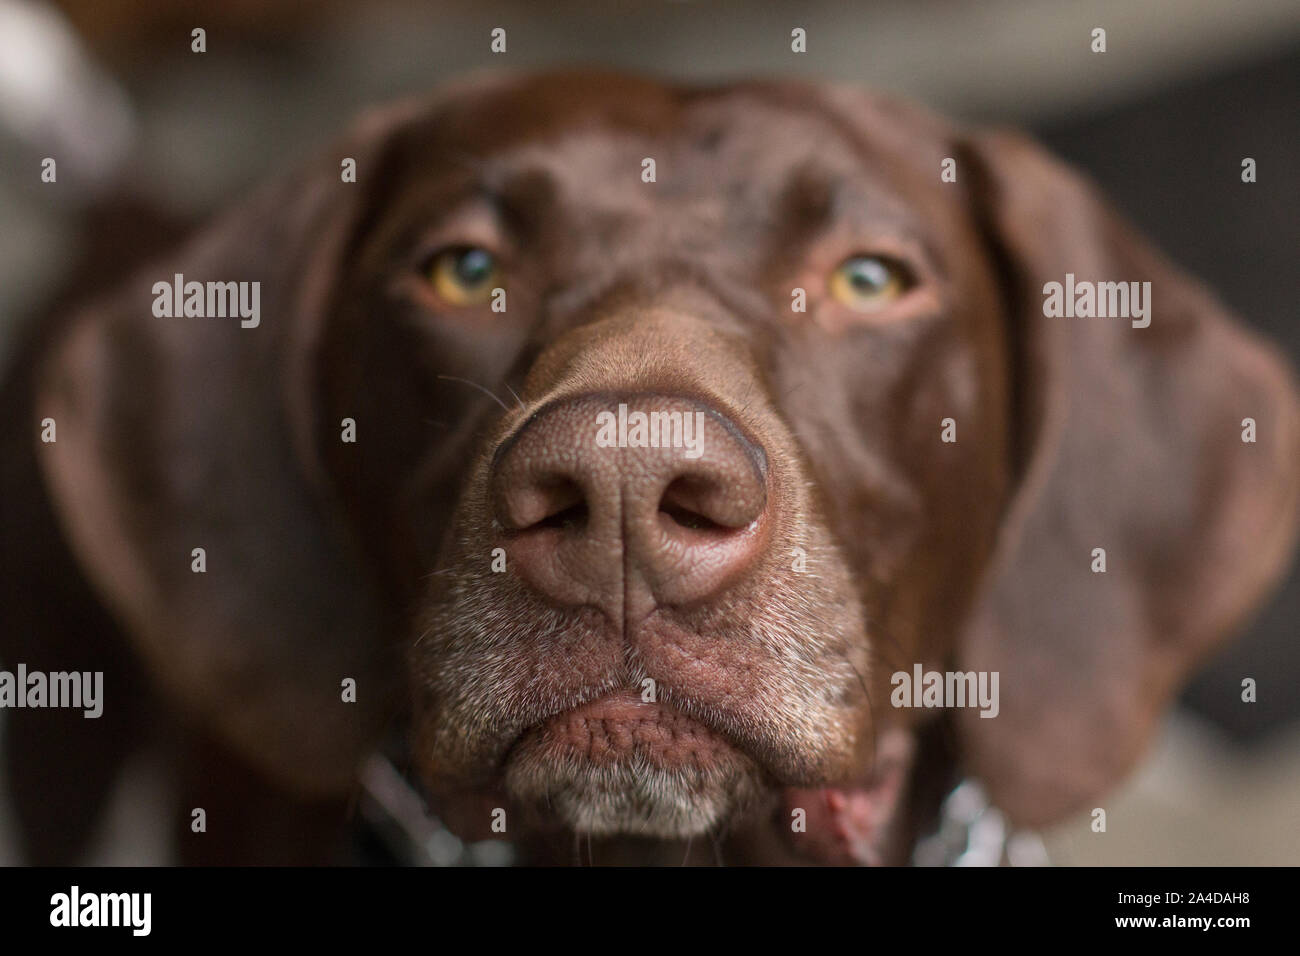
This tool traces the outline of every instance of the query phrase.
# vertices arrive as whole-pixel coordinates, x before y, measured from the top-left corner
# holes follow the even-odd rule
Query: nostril
[[[684,508],[661,505],[660,512],[677,525],[688,530],[703,531],[726,530],[722,526],[702,515]]]
[[[586,526],[588,518],[588,509],[584,501],[551,514],[530,526],[527,530],[537,529],[582,530]]]
[[[683,604],[714,597],[753,567],[763,552],[772,522],[764,522],[766,499],[765,484],[747,456],[740,454],[740,448],[720,445],[713,460],[687,463],[668,461],[669,474],[675,473],[658,495],[657,505],[652,512],[649,495],[642,498],[643,509],[630,497],[626,547],[630,563],[642,577],[656,603]]]
[[[588,521],[588,507],[585,493],[580,485],[569,477],[557,476],[532,481],[521,487],[517,487],[507,494],[506,522],[511,529],[518,531],[552,528],[563,530],[582,529]]]
[[[664,492],[659,504],[659,512],[676,524],[686,529],[703,531],[726,530],[727,526],[714,518],[709,510],[710,500],[714,493],[707,482],[694,477],[679,477],[670,483]]]
[[[692,530],[721,532],[741,530],[749,526],[763,512],[766,495],[763,483],[745,469],[739,469],[737,476],[713,467],[677,476],[666,487],[659,498],[658,511],[677,525]]]

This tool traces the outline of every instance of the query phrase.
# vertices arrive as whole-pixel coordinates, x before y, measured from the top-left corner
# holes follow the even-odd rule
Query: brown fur
[[[1036,826],[1088,805],[1132,768],[1176,688],[1205,651],[1236,628],[1285,567],[1296,531],[1300,430],[1295,382],[1282,361],[1116,219],[1086,183],[1019,136],[966,132],[892,99],[792,82],[682,88],[621,75],[477,79],[369,119],[319,162],[285,178],[70,322],[41,353],[21,423],[71,553],[174,709],[265,779],[268,793],[326,800],[343,797],[386,726],[407,720],[406,683],[414,682],[412,755],[440,811],[468,834],[486,825],[485,806],[518,806],[529,830],[512,834],[545,859],[554,826],[610,836],[609,858],[659,859],[643,836],[671,841],[711,832],[733,860],[905,860],[928,784],[960,769],[980,777],[1013,820]],[[596,598],[557,603],[516,572],[519,537],[499,522],[492,493],[497,451],[544,409],[593,395],[646,394],[708,406],[766,454],[763,544],[744,572],[705,599],[675,602],[622,556],[620,532],[594,542],[610,559],[582,565]],[[725,758],[671,771],[511,757],[544,720],[648,676],[700,739],[725,739]],[[431,296],[415,268],[426,251],[454,240],[504,249],[509,311],[449,310]],[[1000,672],[999,718],[891,708],[891,672],[923,667]],[[172,276],[263,281],[262,324],[151,317],[149,285]],[[1153,323],[1043,317],[1041,287],[1070,271],[1084,278],[1153,282]],[[789,840],[788,797],[837,787],[866,788],[884,808],[866,849],[847,850],[834,834]],[[908,261],[919,287],[896,308],[866,317],[838,307],[822,290],[836,263],[865,249]],[[44,416],[59,422],[56,445],[30,445]],[[359,184],[338,183],[339,157],[357,157]],[[190,548],[208,549],[208,574],[189,573]],[[359,443],[338,442],[340,418],[357,419]],[[958,183],[939,182],[940,161],[959,158]],[[1240,442],[1242,418],[1258,420],[1259,444]],[[343,677],[358,680],[358,703],[339,703]],[[1090,572],[1091,548],[1107,548],[1108,573]],[[643,156],[657,158],[658,183],[639,181]],[[957,420],[958,442],[939,442],[941,418]],[[790,311],[793,287],[808,289],[808,313]],[[489,571],[496,546],[506,548],[510,574]],[[5,572],[38,588],[39,568]],[[794,548],[806,551],[807,572],[792,571]],[[657,822],[620,828],[629,812]]]

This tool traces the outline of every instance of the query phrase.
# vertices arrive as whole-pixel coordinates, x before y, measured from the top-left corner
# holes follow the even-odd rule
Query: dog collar
[[[386,756],[373,754],[362,771],[363,815],[390,852],[402,863],[418,866],[504,866],[514,863],[518,852],[511,843],[497,840],[467,842],[460,839],[428,811],[419,793]],[[911,861],[916,866],[1046,866],[1050,862],[1042,840],[1035,832],[1010,828],[1002,812],[992,805],[982,785],[971,779],[961,781],[943,800],[936,831],[917,842]]]
[[[1011,828],[1004,815],[990,801],[984,788],[975,780],[965,779],[950,791],[941,804],[938,827],[934,833],[918,841],[912,854],[912,864],[920,866],[980,867],[985,866],[1046,866],[1050,863],[1044,844],[1036,832]]]

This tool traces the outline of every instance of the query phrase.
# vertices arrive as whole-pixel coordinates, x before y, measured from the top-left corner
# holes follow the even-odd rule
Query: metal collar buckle
[[[976,781],[968,779],[959,783],[945,798],[940,810],[940,823],[936,832],[920,840],[913,851],[912,862],[918,866],[1045,866],[1051,863],[1041,838],[1032,831],[1011,829],[1002,813],[991,804],[983,787]]]

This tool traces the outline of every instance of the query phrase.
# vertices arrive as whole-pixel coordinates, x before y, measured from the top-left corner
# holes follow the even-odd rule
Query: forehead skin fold
[[[489,74],[444,92],[390,142],[375,208],[393,210],[383,231],[388,235],[417,231],[466,199],[515,200],[527,217],[566,231],[567,238],[583,235],[653,254],[667,247],[682,255],[698,254],[724,240],[738,253],[781,235],[806,194],[826,194],[830,218],[847,232],[870,233],[878,228],[927,238],[946,229],[958,190],[934,191],[939,159],[949,151],[946,125],[916,108],[873,95],[826,85],[757,81],[711,86],[671,85],[633,75],[570,72],[525,76]],[[642,181],[643,163],[654,160],[655,182]],[[653,220],[653,235],[642,235],[638,224]]]
[[[494,74],[468,81],[439,96],[423,117],[398,136],[398,153],[407,158],[406,175],[426,175],[441,162],[474,169],[491,160],[543,163],[558,175],[588,173],[595,154],[623,155],[631,147],[660,150],[652,156],[667,171],[674,159],[682,160],[656,182],[660,192],[715,187],[724,177],[729,182],[780,182],[793,170],[814,162],[840,174],[872,174],[891,181],[901,166],[931,169],[930,153],[941,152],[949,137],[947,124],[916,107],[875,94],[823,84],[753,81],[704,86],[669,84],[642,77],[594,72],[563,72],[520,76]],[[589,188],[594,180],[586,174],[582,183]]]

